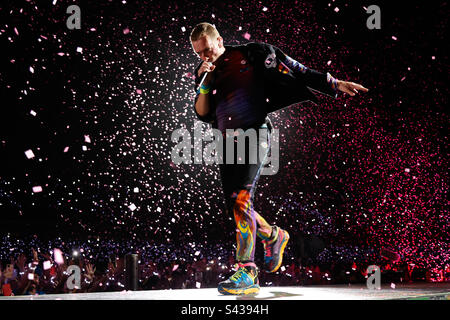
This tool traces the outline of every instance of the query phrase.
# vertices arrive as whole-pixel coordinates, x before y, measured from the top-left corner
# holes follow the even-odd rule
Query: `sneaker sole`
[[[258,285],[252,285],[252,286],[245,288],[234,289],[230,288],[218,288],[219,293],[226,295],[244,295],[255,294],[259,293],[260,289],[260,286]]]
[[[285,236],[281,245],[280,252],[280,258],[278,264],[273,269],[268,271],[270,273],[276,272],[279,268],[281,265],[283,258],[284,251],[287,244],[290,238],[289,233],[286,231],[284,231],[284,236]]]

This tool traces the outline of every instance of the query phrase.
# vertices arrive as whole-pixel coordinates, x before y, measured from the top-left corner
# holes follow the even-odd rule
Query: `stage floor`
[[[252,296],[227,296],[219,294],[216,288],[161,290],[135,291],[109,292],[64,294],[52,294],[36,296],[24,296],[0,297],[0,300],[193,300],[267,300],[378,300],[402,300],[406,299],[411,300],[450,300],[450,283],[417,283],[413,284],[396,284],[394,288],[389,285],[382,285],[381,290],[369,290],[364,284],[350,285],[318,286],[286,287],[262,287],[258,295]]]

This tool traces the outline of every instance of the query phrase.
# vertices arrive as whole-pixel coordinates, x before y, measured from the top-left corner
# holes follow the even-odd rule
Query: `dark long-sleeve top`
[[[249,43],[244,45],[232,46],[225,46],[225,51],[215,63],[216,67],[212,75],[210,85],[210,109],[207,115],[199,116],[194,105],[194,110],[200,120],[210,123],[223,132],[227,129],[246,129],[263,123],[268,113],[287,107],[292,104],[307,101],[317,102],[317,98],[309,89],[337,98],[337,81],[328,73],[324,74],[307,67],[285,54],[278,48],[269,44],[261,43]],[[203,75],[197,75],[201,64],[195,70],[196,102],[200,93],[199,84]]]

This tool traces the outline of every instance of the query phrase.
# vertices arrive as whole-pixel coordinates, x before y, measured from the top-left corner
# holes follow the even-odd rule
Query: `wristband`
[[[200,93],[203,94],[208,94],[210,91],[210,87],[208,87],[210,86],[206,87],[202,85],[200,88]]]

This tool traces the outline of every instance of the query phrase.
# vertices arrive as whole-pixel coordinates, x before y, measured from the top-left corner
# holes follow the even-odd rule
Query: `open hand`
[[[88,263],[87,262],[85,266],[86,268],[86,277],[90,280],[92,280],[93,279],[96,268],[97,267],[93,267],[92,264]]]
[[[350,95],[350,96],[354,96],[360,91],[364,92],[368,92],[368,89],[361,85],[353,82],[338,80],[337,86],[338,90],[339,90]]]
[[[16,260],[16,264],[18,267],[20,271],[20,272],[24,272],[25,268],[26,260],[27,259],[25,255],[26,254],[20,253],[17,259]]]

